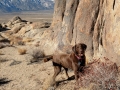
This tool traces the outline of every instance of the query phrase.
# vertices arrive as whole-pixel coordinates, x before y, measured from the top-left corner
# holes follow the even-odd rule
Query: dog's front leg
[[[75,80],[77,81],[79,77],[78,66],[77,64],[73,64],[73,68],[75,76]]]

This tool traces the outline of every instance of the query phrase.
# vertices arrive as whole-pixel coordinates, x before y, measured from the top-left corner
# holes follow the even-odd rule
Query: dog
[[[75,80],[77,81],[79,77],[78,72],[79,74],[79,70],[80,68],[85,66],[86,60],[85,52],[87,47],[87,45],[83,43],[80,43],[76,44],[76,45],[72,47],[72,51],[74,51],[70,54],[53,54],[53,55],[49,57],[44,59],[44,62],[46,62],[52,59],[52,61],[54,68],[53,83],[52,81],[51,85],[55,85],[56,84],[55,79],[57,75],[61,72],[61,70],[62,66],[65,70],[67,78],[69,79],[69,77],[68,72],[67,72],[69,68],[73,70],[75,75]]]

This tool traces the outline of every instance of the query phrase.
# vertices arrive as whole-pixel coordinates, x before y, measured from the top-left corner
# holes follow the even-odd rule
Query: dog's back
[[[72,61],[71,54],[56,54],[54,55],[53,56],[53,62],[58,64],[62,66],[61,67],[67,68],[71,68],[72,70]]]

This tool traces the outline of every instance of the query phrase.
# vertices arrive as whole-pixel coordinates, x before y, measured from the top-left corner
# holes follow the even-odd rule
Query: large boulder
[[[88,60],[92,60],[93,57],[96,58],[104,57],[105,56],[109,58],[115,58],[113,59],[109,59],[112,60],[118,64],[120,64],[120,60],[119,62],[120,56],[120,49],[119,51],[120,45],[119,46],[120,41],[119,36],[120,31],[119,29],[120,25],[119,20],[120,15],[119,10],[120,4],[119,0],[55,0],[55,4],[54,11],[53,20],[52,24],[50,28],[50,32],[52,32],[47,36],[50,36],[48,41],[49,41],[48,47],[55,46],[51,48],[55,49],[53,51],[59,48],[60,49],[67,45],[74,45],[77,43],[84,43],[87,45],[87,49],[86,54]],[[45,41],[45,36],[44,39],[43,37],[44,41],[43,43],[48,43],[48,42]],[[52,45],[53,43],[51,42],[54,42],[54,45]]]
[[[10,30],[12,28],[17,24],[19,24],[24,25],[28,23],[27,21],[23,20],[18,16],[15,16],[6,24],[8,28],[9,26]]]
[[[16,16],[12,18],[7,24],[7,26],[11,28],[11,26],[12,28],[14,24],[19,23],[23,20],[18,16]]]

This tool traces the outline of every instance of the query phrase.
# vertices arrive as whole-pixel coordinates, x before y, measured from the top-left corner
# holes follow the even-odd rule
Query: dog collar
[[[80,59],[81,61],[81,57],[80,57],[75,54],[75,55],[79,61]]]

